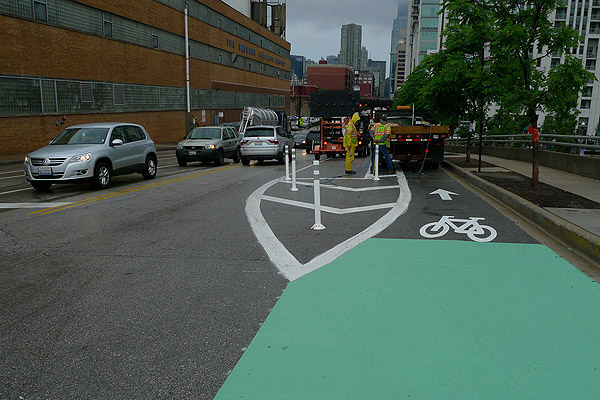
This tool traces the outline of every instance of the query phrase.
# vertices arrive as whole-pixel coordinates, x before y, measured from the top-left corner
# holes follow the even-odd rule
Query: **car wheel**
[[[110,185],[112,172],[108,164],[104,162],[101,162],[96,165],[94,173],[93,181],[93,185],[98,189],[106,189]]]
[[[31,186],[36,190],[41,191],[45,191],[49,190],[52,185],[52,183],[48,182],[43,182],[31,181]]]
[[[153,179],[156,177],[157,169],[157,162],[155,157],[153,156],[148,156],[146,159],[145,167],[142,173],[142,175],[145,179],[150,180],[148,179]]]
[[[250,164],[250,160],[246,158],[242,158],[241,161],[244,166],[248,166]]]
[[[311,149],[309,148],[306,149],[306,154],[310,154],[311,153]]]
[[[217,153],[215,161],[215,165],[218,166],[223,165],[224,161],[224,155],[222,150],[218,150]]]
[[[183,167],[187,166],[187,161],[182,158],[177,157],[179,158],[177,158],[178,165]]]
[[[234,163],[239,163],[240,161],[240,148],[238,147],[235,152],[233,156],[233,159]]]

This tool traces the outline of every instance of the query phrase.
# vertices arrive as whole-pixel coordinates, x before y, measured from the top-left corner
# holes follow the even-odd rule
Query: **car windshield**
[[[68,128],[59,134],[51,143],[51,145],[69,145],[92,144],[103,144],[107,136],[109,129],[107,128]]]
[[[305,132],[301,132],[303,133],[297,133],[294,137],[295,140],[303,140],[307,137],[307,133]]]
[[[275,130],[266,128],[260,129],[261,128],[257,129],[247,129],[244,134],[244,137],[274,137],[274,131]]]
[[[188,136],[188,139],[221,139],[221,128],[194,128]]]

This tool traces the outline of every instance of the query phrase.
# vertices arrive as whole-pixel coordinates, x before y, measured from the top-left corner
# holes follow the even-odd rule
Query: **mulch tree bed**
[[[536,191],[531,188],[531,178],[511,171],[503,172],[490,172],[482,171],[481,173],[474,171],[475,175],[518,196],[528,201],[541,207],[556,208],[595,209],[600,209],[600,204],[588,199],[541,182],[540,183],[540,190]],[[451,163],[462,168],[477,168],[479,163],[476,155],[467,163],[464,158],[447,158]],[[487,168],[497,166],[482,161],[482,167]]]

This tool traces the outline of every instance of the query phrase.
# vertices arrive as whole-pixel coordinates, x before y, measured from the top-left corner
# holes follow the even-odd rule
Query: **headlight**
[[[184,146],[182,144],[178,144],[177,146],[177,150],[179,150],[183,149]]]
[[[28,164],[30,161],[30,159],[28,155],[26,155],[24,159],[24,163]]]
[[[205,145],[205,149],[215,149],[215,145],[214,144],[212,145]]]
[[[87,153],[85,154],[74,156],[71,158],[70,162],[86,162],[90,160],[92,156],[92,154],[91,153]]]

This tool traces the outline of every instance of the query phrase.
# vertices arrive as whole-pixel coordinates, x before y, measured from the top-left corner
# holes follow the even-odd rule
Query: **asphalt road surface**
[[[193,163],[184,168],[177,166],[173,151],[159,154],[158,178],[147,182],[138,175],[115,177],[111,188],[100,192],[87,185],[54,185],[49,193],[34,192],[26,183],[18,165],[0,167],[0,305],[0,398],[13,399],[190,399],[214,398],[290,282],[315,271],[369,238],[529,244],[538,243],[505,216],[440,170],[421,170],[418,165],[409,166],[404,173],[374,181],[367,173],[368,159],[355,159],[356,176],[345,177],[343,159],[323,159],[320,166],[324,230],[314,230],[312,157],[298,153],[298,191],[291,191],[292,183],[282,180],[286,168],[274,162],[254,163],[247,167],[229,162],[220,167]]]

